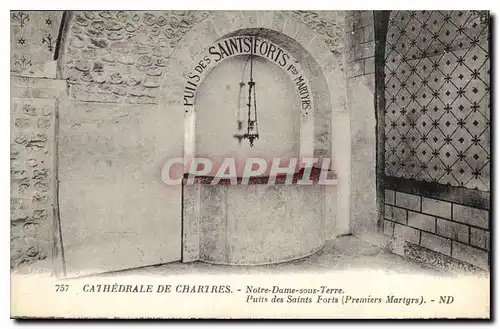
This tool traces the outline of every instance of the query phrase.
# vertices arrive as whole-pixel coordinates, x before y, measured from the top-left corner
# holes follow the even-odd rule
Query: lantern
[[[253,78],[253,48],[251,51],[249,60],[250,64],[250,68],[249,81],[246,83],[242,81],[240,84],[240,99],[241,101],[241,96],[246,97],[246,93],[243,93],[246,86],[248,86],[248,96],[247,101],[245,105],[247,126],[246,127],[246,132],[243,133],[243,121],[240,117],[241,112],[239,107],[238,111],[237,128],[238,132],[234,136],[240,143],[242,139],[248,139],[251,147],[255,146],[254,145],[254,140],[259,138],[257,115],[256,88],[256,84]],[[246,65],[245,66],[243,76],[244,76]]]

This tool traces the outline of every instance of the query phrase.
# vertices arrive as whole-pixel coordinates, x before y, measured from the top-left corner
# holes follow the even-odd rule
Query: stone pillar
[[[36,263],[36,271],[61,271],[60,247],[57,200],[57,167],[56,156],[57,114],[60,98],[64,96],[66,85],[64,81],[58,80],[21,77],[11,77],[11,236],[11,268],[19,268]],[[29,266],[24,270],[31,271]]]

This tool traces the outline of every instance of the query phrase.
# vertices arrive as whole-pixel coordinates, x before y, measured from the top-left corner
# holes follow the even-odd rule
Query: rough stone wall
[[[490,121],[488,31],[487,13],[472,11],[393,11],[390,16],[385,49],[385,119],[385,175],[407,180],[405,186],[425,181],[425,191],[419,189],[405,190],[403,186],[388,186],[384,191],[384,233],[404,241],[406,246],[405,253],[411,255],[422,254],[429,262],[466,264],[487,270],[489,266],[490,232],[489,198],[490,172],[490,147],[489,134]],[[424,193],[440,187],[446,188],[429,196]]]
[[[73,13],[68,34],[68,43],[65,56],[65,70],[64,75],[70,85],[70,95],[72,99],[84,101],[96,101],[117,103],[121,102],[134,104],[157,103],[162,79],[168,74],[164,69],[172,51],[179,43],[186,32],[199,22],[207,17],[210,13],[201,11],[126,12],[122,11],[86,11]]]

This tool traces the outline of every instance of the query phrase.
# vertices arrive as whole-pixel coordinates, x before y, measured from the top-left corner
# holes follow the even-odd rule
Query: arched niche
[[[247,139],[238,139],[242,132],[246,132],[247,120],[248,87],[250,64],[250,55],[239,55],[220,62],[215,66],[198,87],[195,103],[196,121],[195,149],[197,155],[209,155],[212,160],[221,161],[226,157],[235,157],[242,160],[251,157],[263,157],[269,160],[276,157],[283,157],[298,158],[300,146],[300,98],[296,91],[294,82],[279,66],[266,59],[256,56],[252,57],[253,77],[255,81],[258,125],[260,136],[251,147]]]
[[[197,101],[198,93],[198,86],[203,85],[205,79],[211,75],[213,70],[218,71],[217,64],[209,63],[202,69],[200,65],[205,66],[203,62],[210,62],[210,49],[214,49],[220,42],[242,38],[256,38],[263,43],[267,42],[287,54],[290,58],[286,65],[273,60],[274,56],[261,56],[257,51],[255,58],[264,58],[259,62],[263,65],[268,62],[282,70],[283,76],[288,76],[288,80],[293,84],[286,90],[295,88],[297,92],[299,110],[295,112],[293,106],[289,109],[300,120],[299,137],[299,157],[329,158],[331,151],[331,104],[330,95],[326,80],[319,65],[308,51],[297,41],[279,32],[263,28],[249,28],[239,30],[226,34],[205,47],[205,50],[195,57],[192,68],[186,73],[186,77],[184,93],[191,91],[195,98],[191,101],[181,98],[185,105]],[[198,105],[184,107],[186,117],[185,154],[189,157],[203,151],[195,148],[199,144],[196,140],[196,128],[199,121],[196,117]],[[307,89],[307,105],[303,101],[304,97],[299,87]],[[190,82],[189,77],[198,76],[194,84]],[[223,61],[234,60],[234,56],[227,56]],[[290,73],[291,67],[298,69],[296,73]],[[276,94],[277,98],[282,97]]]

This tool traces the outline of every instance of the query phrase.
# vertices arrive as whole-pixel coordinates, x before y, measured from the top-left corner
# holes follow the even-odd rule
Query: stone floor
[[[410,274],[452,275],[439,272],[420,263],[409,260],[370,244],[354,236],[341,236],[334,240],[328,241],[322,250],[311,256],[302,259],[279,264],[256,266],[234,266],[214,265],[200,262],[186,263],[172,263],[103,274],[99,276],[116,275],[177,275],[186,273],[193,274],[226,274],[257,273],[268,274],[313,272],[317,273],[334,270],[343,271],[355,269],[361,269],[384,270],[388,272]]]

